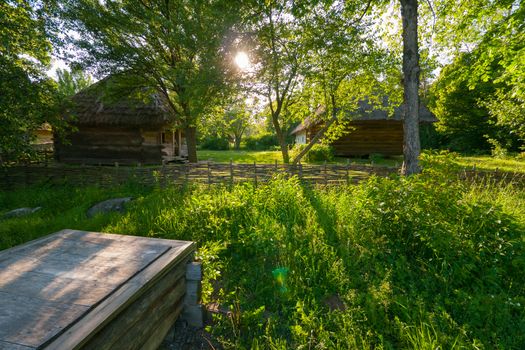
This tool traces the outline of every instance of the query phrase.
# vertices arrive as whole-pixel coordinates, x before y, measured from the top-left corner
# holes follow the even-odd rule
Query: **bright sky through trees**
[[[234,60],[236,65],[242,70],[244,71],[250,68],[251,64],[248,55],[244,52],[241,51],[237,53]]]

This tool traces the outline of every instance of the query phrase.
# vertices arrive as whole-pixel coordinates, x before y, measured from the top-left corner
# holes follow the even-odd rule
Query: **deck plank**
[[[0,326],[0,340],[26,346],[37,347],[54,336],[69,324],[87,311],[88,307],[84,306],[63,304],[45,301],[45,300],[16,295],[0,291]]]
[[[0,271],[0,290],[4,292],[14,294],[56,302],[66,303],[70,303],[78,305],[91,306],[109,294],[117,286],[112,286],[104,280],[100,281],[96,281],[78,280],[70,278],[54,277],[51,281],[48,274],[32,272],[13,272],[9,275],[13,280],[9,283],[5,283],[8,279],[3,279],[3,275],[5,275],[5,271]],[[83,290],[89,290],[89,293],[78,293]]]
[[[18,344],[6,342],[4,341],[0,341],[0,350],[33,350],[36,348]]]
[[[60,350],[64,348],[72,348],[80,347],[95,334],[130,304],[134,302],[136,298],[153,285],[157,280],[162,278],[170,269],[181,261],[188,258],[188,254],[193,250],[193,242],[184,242],[185,244],[178,245],[161,256],[154,262],[138,274],[128,283],[114,292],[92,311],[83,318],[82,322],[78,322],[73,325],[58,338],[46,345],[46,349],[53,350]]]

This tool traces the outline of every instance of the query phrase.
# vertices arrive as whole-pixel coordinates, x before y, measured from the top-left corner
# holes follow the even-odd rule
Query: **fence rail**
[[[140,166],[133,167],[127,166],[75,166],[55,165],[49,166],[31,165],[0,167],[0,189],[7,189],[36,184],[62,184],[66,183],[79,186],[94,185],[104,187],[108,187],[129,182],[135,182],[146,185],[155,185],[166,186],[172,184],[197,183],[230,185],[243,182],[250,182],[256,185],[267,181],[276,174],[283,174],[287,176],[295,175],[307,183],[326,185],[355,183],[367,178],[372,174],[383,176],[398,172],[399,168],[380,166],[361,165],[352,163],[344,164],[299,165],[295,166],[287,164],[252,164],[201,162],[194,164],[182,164],[144,167]],[[525,174],[497,171],[487,172],[465,169],[458,174],[461,179],[477,181],[493,181],[517,184],[521,186],[525,185]]]
[[[263,183],[267,181],[276,174],[284,174],[288,176],[296,175],[305,182],[324,185],[354,183],[366,178],[371,174],[386,176],[399,170],[395,168],[362,165],[354,164],[335,164],[307,165],[301,164],[294,166],[287,164],[252,164],[200,162],[200,163],[141,167],[107,166],[38,166],[34,165],[14,166],[0,168],[0,188],[5,189],[22,186],[42,183],[84,185],[111,186],[131,181],[147,185],[158,184],[162,186],[190,182],[210,184],[233,184],[242,182]]]

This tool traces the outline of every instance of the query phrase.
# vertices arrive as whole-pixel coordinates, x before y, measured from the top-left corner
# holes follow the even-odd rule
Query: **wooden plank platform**
[[[139,349],[156,348],[180,313],[183,306],[186,264],[191,261],[195,245],[191,242],[159,239],[72,230],[67,229],[4,251],[0,251],[0,350],[23,349]]]

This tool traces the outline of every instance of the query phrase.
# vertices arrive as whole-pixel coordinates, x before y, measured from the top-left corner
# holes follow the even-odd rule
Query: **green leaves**
[[[472,101],[466,107],[465,112],[475,118],[476,111],[483,111],[497,125],[489,128],[502,130],[508,136],[499,136],[507,139],[520,138],[522,145],[525,140],[525,119],[523,111],[525,100],[525,67],[524,63],[525,51],[525,4],[509,0],[493,1],[476,0],[475,2],[440,2],[444,12],[438,19],[439,32],[437,38],[444,41],[443,45],[461,47],[464,52],[457,54],[456,60],[448,69],[444,69],[434,90],[436,95],[444,95],[448,93],[437,91],[445,89],[449,92],[461,80],[461,99]],[[446,118],[454,114],[451,108]],[[472,109],[475,113],[469,113],[467,109]],[[483,122],[482,126],[486,128],[487,123]]]
[[[228,69],[228,54],[227,35],[239,11],[233,11],[234,3],[223,0],[195,0],[141,1],[137,0],[111,1],[76,0],[64,3],[60,14],[66,28],[79,34],[72,37],[71,42],[81,53],[82,64],[96,69],[100,75],[114,74],[125,72],[130,76],[129,82],[134,87],[141,86],[154,89],[167,99],[171,113],[177,116],[178,124],[185,128],[192,128],[196,126],[199,118],[207,114],[214,105],[225,85]],[[196,161],[195,140],[188,140],[188,149],[190,161]],[[194,133],[188,132],[186,136],[190,138]]]
[[[18,0],[14,1],[3,1],[0,5],[0,54],[15,59],[24,64],[31,65],[31,58],[44,65],[49,63],[50,57],[51,45],[45,29],[45,23],[41,11],[33,1],[27,0]],[[20,55],[25,55],[25,57],[20,57]]]
[[[51,46],[49,34],[46,30],[45,12],[39,3],[27,0],[5,1],[0,4],[0,159],[15,159],[21,155],[31,153],[30,143],[34,137],[33,132],[45,122],[58,125],[58,100],[55,92],[56,86],[50,79],[45,76],[45,70],[50,60]]]

